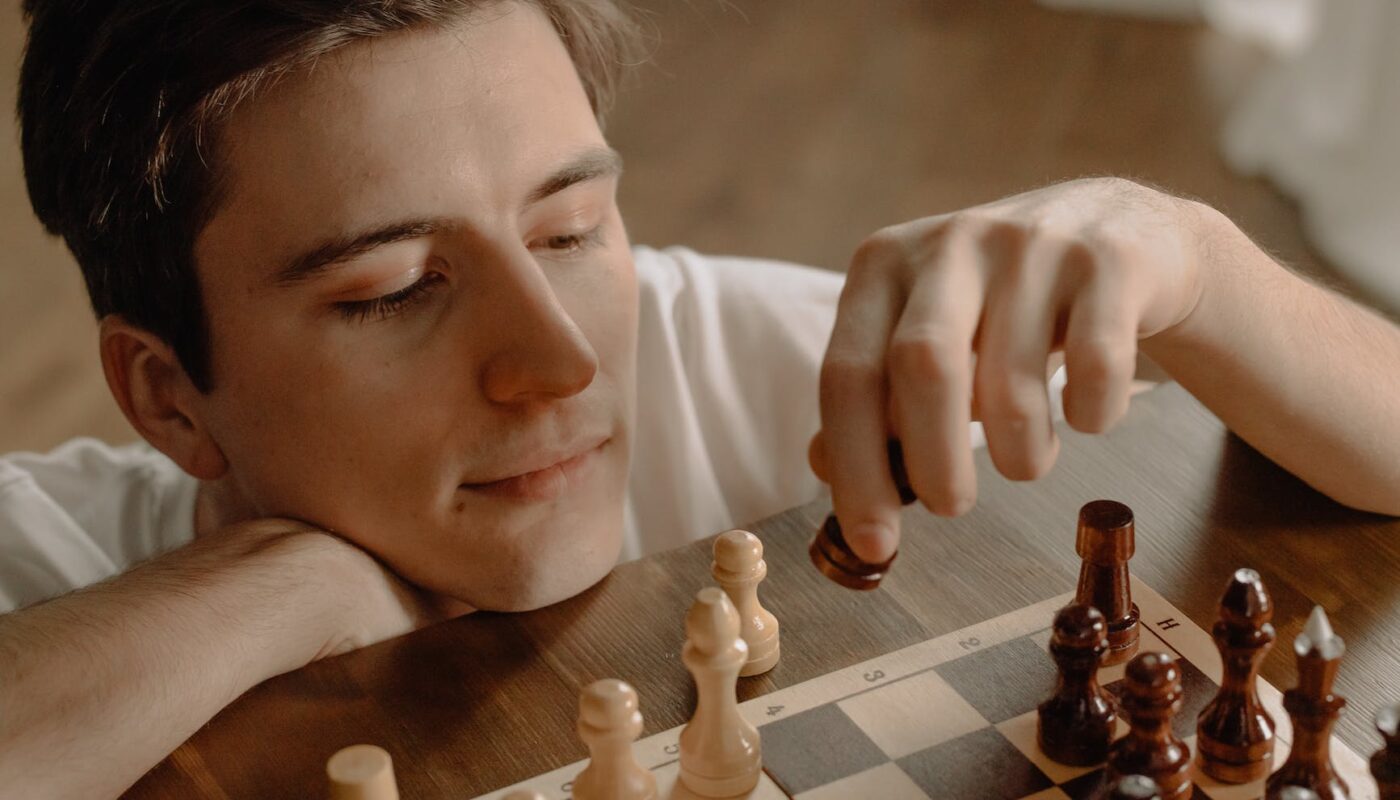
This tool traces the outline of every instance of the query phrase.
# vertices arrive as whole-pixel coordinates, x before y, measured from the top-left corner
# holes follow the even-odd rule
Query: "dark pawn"
[[[1159,787],[1154,781],[1144,775],[1127,775],[1116,781],[1108,790],[1104,796],[1104,800],[1162,800],[1162,795]]]
[[[1128,563],[1135,551],[1134,518],[1131,509],[1124,504],[1108,500],[1097,500],[1084,505],[1079,513],[1075,550],[1083,560],[1074,602],[1092,606],[1100,610],[1107,620],[1109,645],[1110,649],[1104,663],[1110,665],[1123,663],[1137,652],[1139,632],[1139,611],[1131,598]]]
[[[1400,800],[1400,702],[1383,708],[1377,713],[1375,723],[1385,742],[1384,747],[1373,755],[1370,761],[1371,772],[1378,785],[1380,800]]]
[[[1197,761],[1201,772],[1223,782],[1234,784],[1262,780],[1272,769],[1275,738],[1275,722],[1261,704],[1257,690],[1257,677],[1260,664],[1277,637],[1270,622],[1273,612],[1271,600],[1257,572],[1241,568],[1235,572],[1221,600],[1219,621],[1213,627],[1213,637],[1222,656],[1223,670],[1219,693],[1199,714],[1197,722]]]
[[[1108,649],[1106,622],[1102,614],[1092,606],[1072,604],[1058,611],[1055,618],[1049,651],[1058,668],[1057,684],[1053,695],[1038,707],[1037,734],[1040,749],[1050,758],[1065,765],[1084,766],[1096,764],[1105,761],[1115,728],[1116,714],[1110,698],[1097,682],[1097,671]]]
[[[1313,790],[1321,800],[1348,800],[1348,786],[1335,771],[1330,758],[1331,730],[1347,701],[1332,692],[1332,687],[1345,647],[1343,640],[1333,632],[1322,607],[1318,606],[1313,611],[1302,632],[1295,639],[1294,646],[1298,669],[1298,685],[1284,693],[1284,707],[1292,720],[1293,742],[1287,761],[1267,781],[1268,797],[1273,798],[1275,791],[1287,786],[1300,786]]]
[[[1140,774],[1150,778],[1158,784],[1163,800],[1182,800],[1190,796],[1192,791],[1190,750],[1172,731],[1171,718],[1180,710],[1182,702],[1182,682],[1180,670],[1172,657],[1163,653],[1147,652],[1138,655],[1128,663],[1123,684],[1122,708],[1130,723],[1129,733],[1111,746],[1108,761],[1108,777],[1112,781],[1128,775]]]
[[[847,588],[865,591],[876,589],[889,569],[897,553],[882,563],[874,564],[862,561],[848,545],[835,512],[829,514],[809,545],[809,556],[819,572],[834,582]],[[918,500],[908,481],[902,450],[902,446],[898,440],[892,439],[886,444],[891,474],[902,504],[909,505]]]

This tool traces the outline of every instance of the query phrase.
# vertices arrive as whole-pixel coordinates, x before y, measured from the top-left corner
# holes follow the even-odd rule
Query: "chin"
[[[622,513],[616,514],[608,514],[604,520],[594,518],[583,524],[570,519],[552,520],[548,531],[535,531],[534,535],[510,537],[506,540],[518,546],[501,543],[488,559],[479,554],[472,560],[485,570],[463,570],[438,581],[423,581],[424,586],[462,601],[477,609],[506,612],[529,611],[553,604],[579,594],[601,581],[617,563],[622,541]]]

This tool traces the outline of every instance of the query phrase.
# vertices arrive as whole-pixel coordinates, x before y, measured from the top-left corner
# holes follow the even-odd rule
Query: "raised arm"
[[[1106,431],[1126,412],[1139,346],[1248,442],[1307,482],[1344,503],[1374,512],[1400,513],[1400,328],[1374,313],[1292,274],[1266,255],[1223,215],[1204,205],[1121,179],[1088,179],[1057,185],[954,213],[921,219],[882,230],[863,243],[854,257],[821,375],[822,430],[811,449],[814,470],[831,484],[835,510],[853,550],[865,560],[879,564],[898,547],[899,500],[886,464],[886,438],[900,438],[910,483],[922,502],[935,513],[954,515],[970,509],[977,493],[968,436],[969,419],[982,420],[992,461],[1001,473],[1018,481],[1038,478],[1053,465],[1059,445],[1047,407],[1046,364],[1061,349],[1068,375],[1063,405],[1068,424],[1085,433]]]
[[[235,698],[261,681],[319,658],[407,631],[424,619],[416,598],[364,553],[326,534],[284,521],[262,521],[234,527],[147,563],[110,581],[0,617],[0,778],[6,797],[114,798]]]
[[[1195,205],[1208,264],[1202,275],[1205,287],[1195,308],[1181,323],[1142,342],[1142,350],[1215,413],[1241,438],[1318,490],[1347,505],[1364,510],[1400,516],[1400,326],[1337,293],[1293,275],[1256,246],[1227,218],[1210,207]]]

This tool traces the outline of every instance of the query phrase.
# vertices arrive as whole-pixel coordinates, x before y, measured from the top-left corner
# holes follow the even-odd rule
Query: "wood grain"
[[[783,658],[771,672],[741,681],[740,699],[748,699],[1074,589],[1080,561],[1074,550],[1076,513],[1082,503],[1102,496],[1123,501],[1137,512],[1137,550],[1131,568],[1204,629],[1214,622],[1220,595],[1237,566],[1257,568],[1273,595],[1280,642],[1291,643],[1314,603],[1322,603],[1349,647],[1337,690],[1351,699],[1337,731],[1352,748],[1367,754],[1379,745],[1368,723],[1377,707],[1400,697],[1400,521],[1344,509],[1305,486],[1233,437],[1185,391],[1171,384],[1139,397],[1125,422],[1108,436],[1084,437],[1067,431],[1059,465],[1042,481],[1020,485],[999,479],[984,452],[977,457],[982,496],[975,511],[957,520],[938,519],[915,507],[906,512],[902,553],[879,591],[852,593],[817,575],[805,547],[828,507],[820,501],[754,524],[771,570],[761,590],[764,603],[782,622]],[[132,789],[131,798],[308,798],[324,793],[324,760],[341,747],[363,741],[391,751],[405,798],[467,798],[585,757],[573,730],[579,689],[597,678],[619,677],[633,684],[640,694],[647,735],[684,723],[694,703],[690,680],[679,659],[683,616],[696,590],[710,583],[710,540],[623,565],[590,591],[550,608],[522,615],[479,613],[303,669],[261,685],[231,706]],[[1263,663],[1264,678],[1285,689],[1296,678],[1290,647],[1280,646]]]

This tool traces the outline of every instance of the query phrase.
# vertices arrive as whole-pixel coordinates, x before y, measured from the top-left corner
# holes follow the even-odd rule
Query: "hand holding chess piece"
[[[1271,600],[1258,573],[1249,569],[1239,569],[1233,575],[1220,602],[1220,618],[1213,628],[1213,636],[1222,657],[1222,678],[1217,696],[1197,715],[1197,763],[1203,773],[1225,783],[1239,784],[1264,779],[1271,772],[1275,740],[1273,719],[1263,707],[1257,691],[1257,677],[1260,664],[1274,642],[1275,632],[1270,622],[1273,612]]]
[[[745,677],[761,674],[770,670],[776,665],[780,655],[779,622],[775,617],[760,604],[757,588],[767,575],[767,565],[763,558],[763,544],[754,534],[740,530],[730,530],[716,538],[713,551],[712,575],[734,604],[741,618],[741,635],[749,649],[748,657],[739,674]]]
[[[693,676],[697,691],[697,708],[692,718],[680,734],[680,782],[692,792],[704,798],[729,798],[752,791],[761,776],[761,751],[758,731],[740,714],[736,693],[739,671],[747,660],[748,649],[740,634],[739,615],[727,595],[716,586],[699,590],[686,618],[687,639],[682,652],[682,660]]]
[[[1037,737],[1040,748],[1049,758],[1066,765],[1087,766],[1105,761],[1118,718],[1113,703],[1097,682],[1097,671],[1109,649],[1104,616],[1091,606],[1076,603],[1063,608],[1056,614],[1049,650],[1058,668],[1057,684],[1053,695],[1038,707]]]
[[[655,776],[636,762],[631,747],[644,726],[636,692],[628,683],[614,679],[603,679],[586,686],[581,695],[577,728],[579,736],[589,748],[591,756],[589,764],[573,781],[573,797],[577,800],[656,800],[658,792]]]
[[[374,745],[362,744],[343,748],[329,759],[326,766],[330,787],[329,800],[400,800],[390,756],[387,751]]]
[[[1132,774],[1143,775],[1158,783],[1163,800],[1183,800],[1191,795],[1192,789],[1190,752],[1187,747],[1172,731],[1172,718],[1180,709],[1182,701],[1182,686],[1180,670],[1174,660],[1167,654],[1149,652],[1140,654],[1128,663],[1125,674],[1122,707],[1130,722],[1130,732],[1111,746],[1108,762],[1109,780]]]

